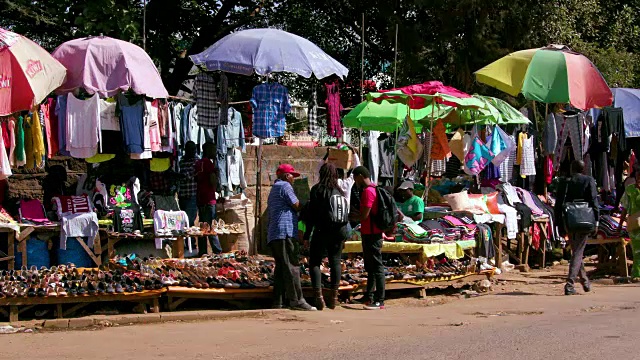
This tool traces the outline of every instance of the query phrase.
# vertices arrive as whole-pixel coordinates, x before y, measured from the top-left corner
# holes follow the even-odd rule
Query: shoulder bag
[[[596,222],[594,210],[589,203],[581,200],[573,200],[573,201],[563,203],[563,217],[566,231],[569,233],[590,233],[594,232]],[[567,196],[569,180],[567,181],[565,189],[565,200]]]

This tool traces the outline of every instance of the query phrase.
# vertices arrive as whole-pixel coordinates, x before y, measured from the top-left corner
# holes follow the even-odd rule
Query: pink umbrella
[[[57,59],[68,69],[67,81],[57,90],[62,93],[69,92],[81,87],[91,94],[97,93],[102,97],[108,97],[113,96],[122,91],[133,90],[135,93],[153,98],[166,98],[168,93],[162,82],[159,72],[149,56],[143,49],[131,43],[104,36],[100,36],[71,40],[61,45],[51,54]]]
[[[382,90],[379,92],[385,92],[398,90],[408,95],[418,94],[433,95],[437,93],[449,95],[459,98],[468,98],[472,96],[453,87],[444,85],[441,81],[429,81],[428,82],[406,86],[389,90]],[[409,103],[410,108],[415,109],[421,109],[427,106],[426,99],[417,97],[411,99]],[[456,106],[456,104],[451,103],[437,99],[436,101],[443,104],[451,106]]]
[[[32,41],[16,33],[0,28],[0,117],[21,111],[28,110],[34,105],[43,101],[46,96],[62,84],[66,74],[66,69],[45,50]]]

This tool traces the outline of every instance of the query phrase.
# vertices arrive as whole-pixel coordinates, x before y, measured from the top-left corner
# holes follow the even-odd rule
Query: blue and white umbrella
[[[344,79],[348,74],[348,69],[323,51],[313,43],[299,36],[278,29],[251,29],[237,32],[226,36],[201,53],[189,57],[197,65],[203,65],[210,71],[221,71],[251,76],[254,72],[262,76],[276,72],[291,72],[307,78],[314,74],[318,80],[335,74]]]

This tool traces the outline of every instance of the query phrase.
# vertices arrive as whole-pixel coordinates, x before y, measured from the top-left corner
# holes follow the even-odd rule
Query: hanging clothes
[[[0,180],[3,180],[12,175],[11,166],[6,150],[5,143],[4,131],[3,130],[0,139]],[[4,194],[1,195],[4,196]]]
[[[24,166],[26,163],[25,140],[24,127],[24,117],[19,116],[15,126],[16,132],[15,138],[16,140],[15,158],[16,158],[15,166],[17,167]]]
[[[492,160],[494,156],[493,154],[482,141],[482,140],[476,135],[472,142],[471,146],[468,152],[465,157],[464,166],[465,173],[472,175],[478,175],[488,164]]]
[[[452,154],[462,161],[464,158],[466,153],[464,150],[463,138],[465,134],[462,129],[458,129],[453,135],[449,143],[449,147]]]
[[[153,152],[157,152],[161,151],[162,144],[161,143],[161,139],[159,127],[158,104],[158,100],[154,100],[153,102],[145,101],[146,117],[145,121],[145,125],[149,127],[149,140],[150,150]]]
[[[578,114],[574,112],[567,112],[561,115],[557,114],[556,117],[556,123],[558,135],[558,140],[556,145],[554,165],[556,171],[558,171],[560,166],[561,161],[564,157],[564,145],[568,137],[570,136],[573,153],[575,159],[582,159],[587,150],[584,146],[583,140],[584,130],[583,131],[584,114]]]
[[[56,108],[56,104],[55,99],[49,98],[41,107],[44,113],[44,120],[46,136],[47,152],[47,156],[49,159],[58,154],[59,150],[58,140],[58,117],[55,110]]]
[[[118,106],[120,114],[119,117],[119,124],[125,149],[128,154],[139,154],[143,153],[145,149],[144,122],[144,118],[145,106],[142,98],[137,99],[135,102],[131,101],[123,94],[119,94],[117,97]]]
[[[30,139],[31,154],[27,153],[27,159],[29,159],[32,155],[33,159],[33,167],[40,168],[44,167],[44,161],[46,153],[45,144],[44,144],[42,127],[41,126],[41,120],[39,116],[38,106],[35,106],[32,110],[32,116],[30,120],[27,125],[30,129],[29,139]],[[26,167],[31,168],[28,161]],[[25,137],[25,143],[27,141]],[[26,146],[25,149],[26,152]]]
[[[524,140],[522,152],[522,160],[520,173],[522,178],[532,175],[536,175],[535,158],[536,158],[534,144],[534,137],[532,136]]]
[[[518,165],[522,165],[524,140],[525,141],[528,135],[524,132],[520,132],[518,136],[517,147],[516,156],[516,160],[515,164]]]
[[[307,117],[308,119],[308,132],[310,136],[316,137],[320,137],[319,131],[317,115],[318,106],[317,101],[317,94],[314,88],[309,101]]]
[[[119,119],[116,115],[117,104],[114,99],[110,99],[110,101],[101,100],[100,101],[100,122],[101,140],[99,148],[99,154],[113,154],[120,153],[123,148],[121,129]]]
[[[89,158],[95,155],[98,151],[98,144],[100,140],[100,97],[96,94],[85,100],[79,99],[70,93],[67,99],[66,150],[75,158]]]
[[[242,156],[242,152],[238,148],[234,149],[231,149],[227,155],[226,160],[227,165],[228,181],[228,185],[230,189],[234,186],[244,189],[247,187],[247,182],[246,184],[244,165]]]
[[[418,161],[422,155],[423,149],[415,131],[415,126],[412,120],[409,116],[406,116],[402,126],[399,130],[396,154],[406,166],[410,167]],[[446,141],[446,134],[445,139]]]
[[[510,156],[512,151],[516,149],[516,144],[509,135],[496,125],[492,134],[489,148],[493,153],[495,157],[492,161],[493,165],[499,166]]]
[[[395,139],[391,136],[389,136],[386,134],[381,135],[382,139],[378,139],[378,144],[380,159],[380,169],[379,178],[393,178],[394,174],[395,148]]]
[[[448,141],[447,142],[446,130],[442,119],[439,119],[433,129],[432,135],[434,140],[431,146],[431,160],[447,160],[451,156],[451,152]]]
[[[67,150],[66,144],[67,138],[66,134],[67,128],[67,95],[59,95],[56,100],[56,107],[55,112],[58,118],[58,142],[59,150],[58,154],[62,156],[70,156],[70,154]]]
[[[553,113],[549,113],[545,120],[545,126],[543,132],[543,149],[545,155],[552,155],[555,153],[558,140],[558,135],[556,121],[556,115]]]
[[[369,158],[367,163],[369,167],[371,175],[371,181],[375,184],[377,184],[380,171],[380,151],[378,141],[379,136],[380,138],[380,131],[369,131],[368,135],[366,139],[369,151]]]
[[[234,148],[238,147],[242,149],[242,152],[246,152],[246,145],[244,135],[244,129],[242,121],[242,117],[241,113],[234,108],[229,106],[227,117],[229,119],[227,125],[220,125],[223,132],[224,145],[225,144],[227,149]]]
[[[8,120],[8,125],[9,137],[10,143],[8,156],[11,167],[16,167],[17,165],[15,156],[16,154],[16,133],[15,129],[16,125],[15,118],[11,117]]]
[[[252,134],[260,138],[269,138],[280,137],[284,135],[286,124],[285,116],[290,112],[291,108],[288,91],[283,85],[276,83],[265,83],[254,87],[250,101],[253,111],[253,119]]]
[[[340,100],[339,83],[337,80],[330,83],[325,84],[327,92],[327,98],[325,102],[327,107],[327,135],[338,138],[342,136],[343,130],[342,131],[341,112],[343,108]]]
[[[216,89],[216,82],[212,75],[200,71],[196,76],[193,91],[193,95],[196,101],[197,107],[197,124],[202,127],[208,129],[213,129],[219,125],[220,125],[220,111],[218,103],[218,97]]]

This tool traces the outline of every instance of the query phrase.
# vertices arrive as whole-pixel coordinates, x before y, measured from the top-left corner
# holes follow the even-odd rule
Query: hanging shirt
[[[97,154],[100,137],[100,97],[96,94],[85,100],[78,99],[74,95],[70,93],[67,99],[66,150],[70,153],[72,157],[81,158],[89,158]]]
[[[515,164],[517,165],[521,165],[522,164],[523,156],[523,149],[524,143],[527,138],[527,134],[525,132],[521,132],[518,136],[517,148],[516,155],[516,160]]]
[[[521,173],[520,171],[522,177],[533,175],[536,175],[535,158],[534,137],[532,136],[524,140],[522,154]]]
[[[395,139],[388,135],[385,139],[377,141],[379,145],[380,165],[380,170],[379,177],[392,178],[394,174],[395,146]]]
[[[451,139],[448,144],[452,154],[460,160],[464,160],[465,154],[466,154],[464,150],[463,138],[465,134],[462,129],[458,129],[453,135]]]
[[[25,120],[25,149],[27,162],[26,167],[28,169],[44,167],[45,148],[42,129],[39,114],[38,107],[37,106],[32,109],[31,116],[28,116]]]
[[[21,116],[19,116],[16,123],[15,130],[16,128],[15,137],[16,141],[15,156],[16,160],[15,165],[17,167],[24,166],[26,163],[25,142],[24,131],[24,118]]]
[[[101,140],[99,148],[99,152],[102,154],[115,154],[121,152],[123,145],[119,119],[116,115],[116,110],[117,104],[113,101],[111,102],[100,99],[100,116],[101,136]]]
[[[448,159],[451,155],[451,151],[447,140],[446,131],[442,119],[439,119],[433,129],[433,140],[431,147],[431,160],[444,160]]]
[[[338,80],[333,82],[325,84],[327,92],[327,98],[325,102],[327,107],[327,135],[338,138],[342,136],[343,130],[342,132],[341,112],[343,108],[340,101],[339,84]]]
[[[464,167],[466,173],[470,175],[478,175],[488,164],[493,158],[493,154],[479,138],[480,137],[476,136],[473,141],[471,145],[470,149],[465,158]]]
[[[378,139],[381,133],[377,131],[369,131],[369,134],[367,138],[369,151],[369,157],[368,161],[369,169],[371,173],[371,179],[372,183],[377,184],[380,170],[380,151],[378,143]]]
[[[59,150],[58,154],[62,156],[70,156],[69,152],[66,149],[66,131],[67,127],[66,124],[67,122],[66,117],[67,109],[66,111],[67,103],[67,95],[59,95],[56,100],[56,107],[55,112],[58,118],[58,144]]]
[[[242,117],[241,113],[232,107],[228,108],[228,124],[221,126],[223,133],[222,135],[225,140],[226,147],[225,149],[240,147],[242,150],[242,152],[246,152],[246,147],[244,135],[244,130],[242,121]],[[218,141],[221,142],[220,138]]]
[[[216,205],[216,186],[211,184],[210,177],[212,174],[216,174],[216,166],[213,160],[206,158],[202,158],[196,162],[195,167],[197,187],[197,202],[198,206],[212,205]]]
[[[55,99],[49,98],[47,101],[46,106],[43,105],[45,114],[44,121],[45,119],[46,138],[48,159],[58,154],[59,150],[59,139],[58,135],[59,129],[59,120],[56,111],[56,107],[57,105]]]
[[[276,83],[265,83],[254,87],[250,102],[253,109],[253,127],[252,134],[260,138],[270,138],[283,136],[286,128],[286,121],[285,117],[291,110],[288,91],[283,85]]]
[[[12,167],[16,166],[15,152],[16,146],[16,138],[15,127],[16,125],[15,120],[12,116],[8,121],[8,128],[10,141],[9,152],[8,157],[9,155],[9,160],[10,164]]]
[[[244,166],[241,151],[235,148],[230,150],[226,156],[227,167],[228,183],[229,189],[232,185],[234,186],[238,186],[243,189],[247,187],[247,183],[246,183]]]
[[[219,125],[220,125],[220,115],[215,80],[212,75],[202,72],[196,75],[193,91],[193,95],[196,101],[198,114],[197,119],[198,125],[207,129],[212,129]]]
[[[157,100],[153,102],[145,101],[146,116],[145,125],[147,125],[149,129],[149,133],[150,149],[153,152],[157,152],[161,151],[161,139],[159,126],[159,122]]]
[[[516,148],[515,142],[510,138],[508,134],[503,131],[500,127],[496,125],[492,134],[489,148],[495,156],[492,162],[494,165],[498,166],[507,159],[510,155],[512,150]]]
[[[122,132],[122,136],[126,152],[130,154],[141,154],[144,150],[144,101],[140,100],[134,103],[130,103],[126,96],[120,93],[117,97],[118,104],[120,111],[120,115],[119,119]]]
[[[4,136],[0,136],[0,180],[3,180],[12,175],[11,166],[6,150],[4,140]],[[3,133],[0,135],[4,135],[4,131]],[[2,203],[0,201],[0,206]],[[4,196],[4,193],[1,195]]]
[[[319,131],[317,117],[318,104],[317,103],[317,94],[315,90],[314,90],[309,101],[308,109],[307,113],[308,123],[308,134],[314,137],[319,137]]]

